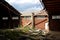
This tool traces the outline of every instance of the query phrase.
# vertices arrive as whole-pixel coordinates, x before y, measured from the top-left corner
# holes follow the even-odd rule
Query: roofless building
[[[17,10],[4,0],[0,0],[0,29],[10,28],[14,28],[19,26],[18,25],[20,24],[20,14]]]
[[[49,26],[50,30],[56,31],[60,31],[60,0],[42,0],[44,4],[47,11],[48,11],[49,19]]]

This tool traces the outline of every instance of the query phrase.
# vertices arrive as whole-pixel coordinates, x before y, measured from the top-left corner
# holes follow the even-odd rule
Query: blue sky
[[[5,0],[16,9],[21,12],[26,11],[31,11],[38,10],[42,10],[43,8],[43,7],[39,1],[40,0]]]

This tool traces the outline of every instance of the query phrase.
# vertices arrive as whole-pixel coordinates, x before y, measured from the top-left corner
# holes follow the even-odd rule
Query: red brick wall
[[[39,19],[35,18],[35,27],[38,29],[45,29],[45,23],[47,22],[47,18],[43,19],[45,18],[41,19]]]
[[[45,24],[48,20],[48,17],[44,18],[35,18],[35,28],[38,29],[45,29]],[[31,21],[31,19],[28,19],[22,18],[22,26],[26,25],[27,23]],[[28,25],[31,27],[32,25],[33,24]]]
[[[22,26],[26,25],[27,23],[31,21],[32,20],[28,19],[22,18]]]

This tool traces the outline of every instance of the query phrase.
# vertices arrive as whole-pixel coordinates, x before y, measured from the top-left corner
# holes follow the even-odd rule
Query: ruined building
[[[60,0],[42,0],[48,13],[49,17],[49,26],[50,30],[55,31],[60,31]]]
[[[18,27],[18,26],[20,23],[20,14],[17,10],[4,0],[0,0],[0,29],[3,28],[1,29],[9,28],[13,28]]]

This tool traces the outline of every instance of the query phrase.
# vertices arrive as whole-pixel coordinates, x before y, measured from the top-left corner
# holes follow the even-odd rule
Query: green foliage
[[[26,33],[30,31],[28,30],[31,30],[31,28],[27,26],[28,27],[20,27],[22,28],[21,31]]]
[[[7,39],[13,40],[17,40],[21,37],[23,36],[24,38],[26,34],[27,36],[28,34],[28,38],[32,38],[33,39],[39,37],[40,34],[41,36],[43,32],[40,30],[39,32],[35,31],[36,30],[27,26],[25,27],[19,26],[21,27],[19,27],[16,29],[6,29],[2,30],[4,29],[0,30],[0,35],[2,38],[3,39],[9,40]],[[31,32],[31,34],[29,30],[33,31]],[[34,33],[35,33],[35,34],[34,35]],[[36,34],[37,34],[37,35],[36,36]],[[1,38],[0,37],[0,39],[1,39]]]
[[[4,37],[6,40],[10,39],[11,40],[17,40],[19,39],[17,38],[22,36],[22,34],[26,34],[21,31],[13,30],[14,31],[10,30],[0,30],[0,34],[3,40]],[[0,39],[1,39],[1,38],[0,37]]]

